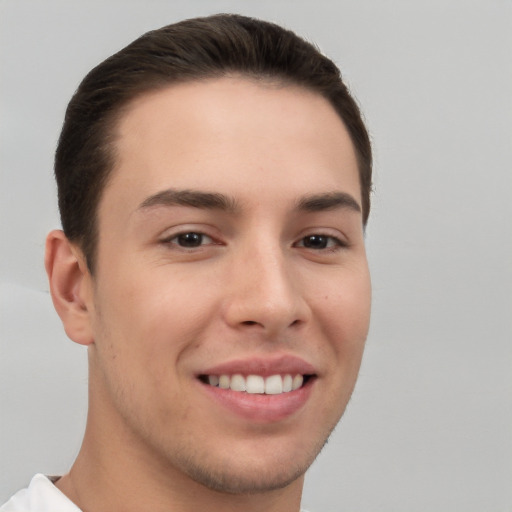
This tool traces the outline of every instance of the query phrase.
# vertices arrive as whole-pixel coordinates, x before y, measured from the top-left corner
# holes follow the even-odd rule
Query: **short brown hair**
[[[340,71],[332,61],[320,53],[317,48],[292,32],[272,23],[238,15],[220,14],[213,16],[182,21],[147,33],[101,63],[88,73],[77,89],[68,106],[55,157],[55,172],[58,188],[59,207],[63,229],[68,239],[79,244],[86,258],[90,272],[94,271],[97,236],[97,209],[102,193],[115,162],[115,128],[124,108],[134,99],[145,93],[179,83],[223,76],[234,73],[259,79],[264,78],[300,86],[319,94],[327,99],[344,122],[354,145],[358,160],[362,200],[363,222],[367,223],[370,207],[372,156],[370,141],[358,107],[342,80]]]

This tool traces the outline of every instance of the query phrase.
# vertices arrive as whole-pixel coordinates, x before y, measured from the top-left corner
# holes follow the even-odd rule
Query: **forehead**
[[[105,193],[115,190],[126,198],[136,201],[166,188],[200,188],[238,196],[244,189],[255,194],[274,183],[300,195],[306,192],[322,192],[341,186],[360,196],[356,156],[348,133],[342,121],[329,102],[319,95],[300,87],[239,78],[221,78],[180,84],[141,96],[130,104],[118,123],[116,164]]]

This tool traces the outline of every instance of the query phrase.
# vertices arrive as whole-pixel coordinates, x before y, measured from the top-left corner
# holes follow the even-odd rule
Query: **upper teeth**
[[[223,374],[219,376],[215,375],[208,375],[208,383],[213,386],[217,386],[224,389],[228,389],[255,394],[280,394],[284,392],[289,392],[297,389],[301,387],[303,383],[303,375],[299,374],[293,376],[289,374],[281,375],[277,374],[266,377],[255,375],[244,376],[240,374],[231,375]]]

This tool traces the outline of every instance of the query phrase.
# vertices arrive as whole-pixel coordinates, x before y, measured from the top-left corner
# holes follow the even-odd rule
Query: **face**
[[[96,272],[90,283],[89,315],[94,341],[90,347],[91,383],[91,409],[98,412],[97,433],[115,431],[140,461],[173,471],[213,488],[230,492],[257,492],[285,486],[298,479],[315,458],[346,407],[358,373],[369,322],[370,287],[360,211],[361,197],[355,153],[345,127],[329,103],[314,93],[290,86],[267,85],[242,79],[226,78],[175,86],[137,99],[120,121],[117,164],[99,205],[99,237]]]

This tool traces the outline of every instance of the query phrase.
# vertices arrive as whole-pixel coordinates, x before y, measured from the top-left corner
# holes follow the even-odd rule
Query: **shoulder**
[[[79,508],[70,501],[52,482],[49,478],[41,474],[36,474],[32,479],[28,487],[21,490],[11,497],[4,505],[0,506],[0,512],[81,512]]]

